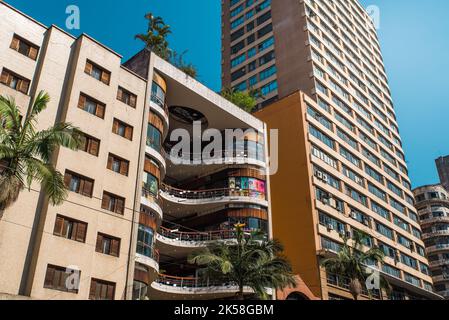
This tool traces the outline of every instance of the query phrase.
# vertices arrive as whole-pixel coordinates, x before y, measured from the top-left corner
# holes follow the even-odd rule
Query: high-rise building
[[[423,186],[415,189],[414,192],[416,204],[422,229],[422,236],[425,244],[430,266],[430,271],[433,278],[435,291],[449,300],[449,193],[443,188],[441,184]]]
[[[13,205],[1,211],[0,228],[0,293],[42,299],[152,299],[167,298],[200,299],[233,297],[237,290],[233,283],[200,280],[195,266],[187,264],[187,256],[211,240],[234,239],[233,224],[245,223],[246,231],[261,230],[269,237],[271,227],[268,178],[266,168],[266,124],[248,114],[149,51],[144,50],[122,65],[120,55],[84,34],[77,38],[54,26],[44,26],[2,1],[0,5],[0,94],[13,96],[23,115],[27,113],[31,102],[40,90],[47,91],[52,99],[37,121],[37,129],[41,130],[59,122],[70,122],[81,130],[84,138],[79,152],[60,147],[54,154],[54,165],[63,175],[69,192],[67,200],[61,206],[50,206],[38,183],[33,183],[30,190],[24,190]],[[246,131],[244,143],[238,140],[206,155],[213,157],[214,164],[184,160],[197,160],[204,146],[200,139],[198,147],[192,139],[201,136],[205,129],[242,129]],[[178,129],[188,133],[187,148],[193,143],[193,149],[171,154],[174,143],[169,137]],[[233,150],[237,142],[242,148]],[[8,161],[3,161],[1,166],[8,166]],[[198,127],[191,126],[194,120]]]
[[[271,179],[274,236],[285,242],[287,253],[293,263],[295,270],[316,295],[325,299],[348,299],[348,280],[332,274],[326,274],[319,264],[321,257],[337,252],[343,243],[342,235],[352,236],[353,230],[361,230],[369,235],[365,248],[376,246],[386,252],[385,265],[371,266],[388,279],[393,288],[388,296],[383,292],[374,291],[373,297],[394,299],[439,298],[432,291],[432,284],[412,192],[397,122],[375,28],[366,11],[357,0],[313,1],[275,0],[271,1],[223,0],[223,75],[223,86],[237,89],[260,88],[263,94],[261,107],[266,107],[254,114],[269,125],[269,129],[279,129],[279,171]]]
[[[436,160],[436,164],[440,179],[440,181],[444,188],[449,191],[449,156],[444,156],[446,157],[441,157],[437,159]]]

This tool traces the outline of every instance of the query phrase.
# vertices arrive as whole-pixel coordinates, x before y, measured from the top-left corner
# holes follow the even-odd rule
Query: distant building
[[[440,181],[444,188],[449,191],[449,156],[444,156],[446,157],[441,157],[437,159],[436,160],[436,164],[440,179]]]

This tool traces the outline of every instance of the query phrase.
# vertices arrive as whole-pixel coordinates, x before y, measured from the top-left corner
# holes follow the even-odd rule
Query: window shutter
[[[64,178],[64,182],[67,188],[68,187],[69,187],[72,177],[72,175],[70,173],[66,172]]]
[[[120,244],[120,240],[116,239],[112,239],[111,248],[111,255],[116,256],[114,257],[119,257]]]
[[[110,81],[110,73],[106,71],[102,71],[101,77],[101,81],[106,84],[109,85]]]
[[[102,252],[103,236],[100,234],[97,235],[96,248],[96,252]]]
[[[107,287],[107,299],[110,300],[114,300],[114,296],[115,286],[111,284],[108,284]]]
[[[29,90],[30,81],[28,80],[22,79],[19,81],[19,85],[18,90],[23,93],[26,94],[28,93],[28,88]]]
[[[124,212],[125,200],[121,198],[117,198],[116,203],[116,213],[122,214],[123,216]]]
[[[120,174],[127,176],[128,174],[129,164],[130,163],[124,160],[122,160],[120,164]]]
[[[56,219],[54,229],[54,234],[58,235],[62,235],[62,231],[64,219],[61,217],[57,216]]]
[[[4,84],[8,84],[9,77],[9,75],[10,77],[9,72],[4,69],[3,70],[1,76],[0,82]]]
[[[93,65],[89,62],[87,60],[85,68],[85,73],[89,74],[90,76],[92,73]]]
[[[92,196],[93,188],[93,182],[88,180],[84,180],[84,184],[82,194],[90,197]]]
[[[117,119],[114,119],[112,131],[113,133],[117,134],[118,132],[119,123]]]
[[[105,110],[105,106],[101,104],[98,103],[96,109],[96,116],[97,116],[103,119],[104,117]]]
[[[38,53],[38,49],[35,47],[31,46],[30,48],[29,55],[28,54],[29,58],[30,58],[34,60],[38,59],[37,58]]]
[[[90,148],[89,153],[93,155],[98,156],[99,150],[99,143],[98,141],[94,139],[90,139]]]
[[[85,242],[86,233],[87,229],[87,224],[83,223],[77,223],[77,231],[76,235],[75,240],[83,242]]]
[[[53,282],[54,278],[55,270],[53,267],[49,266],[47,266],[46,274],[45,278],[45,282],[44,283],[46,287],[51,287],[53,286]]]
[[[133,128],[129,126],[126,126],[125,133],[125,138],[131,140],[132,140]]]
[[[95,300],[96,298],[96,284],[97,284],[95,279],[92,279],[91,281],[91,285],[89,295],[89,299],[91,300]]]
[[[16,50],[18,50],[20,41],[16,36],[14,36],[11,43],[10,48]]]
[[[130,96],[130,106],[134,108],[136,107],[136,104],[137,96],[132,94]]]
[[[123,98],[123,89],[120,87],[119,86],[117,93],[117,99],[121,101],[124,101],[122,100]]]
[[[80,109],[84,109],[86,104],[86,97],[82,94],[80,94],[78,105],[78,106]]]
[[[110,201],[110,196],[106,193],[104,191],[103,195],[102,204],[102,208],[108,210]]]
[[[112,155],[109,155],[107,165],[107,169],[112,170],[112,166],[113,160],[114,160]]]

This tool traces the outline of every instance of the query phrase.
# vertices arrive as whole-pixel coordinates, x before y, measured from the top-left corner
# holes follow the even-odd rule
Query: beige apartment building
[[[248,230],[263,230],[268,238],[271,227],[271,215],[267,167],[266,124],[248,114],[155,55],[144,50],[125,63],[120,55],[84,34],[76,38],[55,26],[46,27],[5,3],[0,2],[0,67],[1,73],[0,94],[13,96],[24,115],[34,97],[41,89],[49,93],[51,101],[38,120],[38,130],[62,121],[72,123],[84,133],[83,147],[77,152],[60,147],[54,158],[55,167],[64,175],[66,184],[70,191],[67,201],[56,207],[49,205],[38,184],[33,184],[32,189],[23,191],[15,204],[3,212],[0,222],[0,294],[29,297],[33,299],[206,299],[232,297],[237,290],[232,283],[203,282],[199,277],[195,267],[187,263],[187,256],[212,240],[232,240],[235,236],[232,230],[234,223],[243,222]],[[178,164],[170,152],[174,144],[169,138],[176,129],[183,129],[193,135],[192,121],[200,123],[200,135],[207,129],[216,129],[222,132],[228,129],[251,129],[239,154],[225,148],[214,151],[214,155],[225,161],[209,164],[203,162]],[[175,154],[184,159],[195,158],[197,150]]]
[[[364,292],[364,298],[391,299],[441,299],[434,291],[412,191],[397,121],[375,27],[364,8],[355,0],[300,0],[222,0],[222,48],[223,86],[239,90],[260,89],[263,95],[256,116],[268,124],[269,129],[279,129],[279,172],[271,177],[274,236],[286,244],[286,251],[296,271],[315,295],[324,299],[346,299],[351,297],[348,292],[348,280],[336,275],[326,274],[319,264],[322,258],[338,251],[343,242],[342,235],[351,236],[354,229],[369,233],[366,248],[377,246],[386,254],[385,264],[369,266],[381,273],[394,288],[389,294],[383,291]]]

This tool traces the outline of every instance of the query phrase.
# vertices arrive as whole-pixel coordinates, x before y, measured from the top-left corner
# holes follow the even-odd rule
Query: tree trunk
[[[354,279],[350,281],[349,286],[349,290],[354,299],[355,300],[357,301],[358,300],[358,296],[361,294],[362,290],[362,285],[358,279]]]

